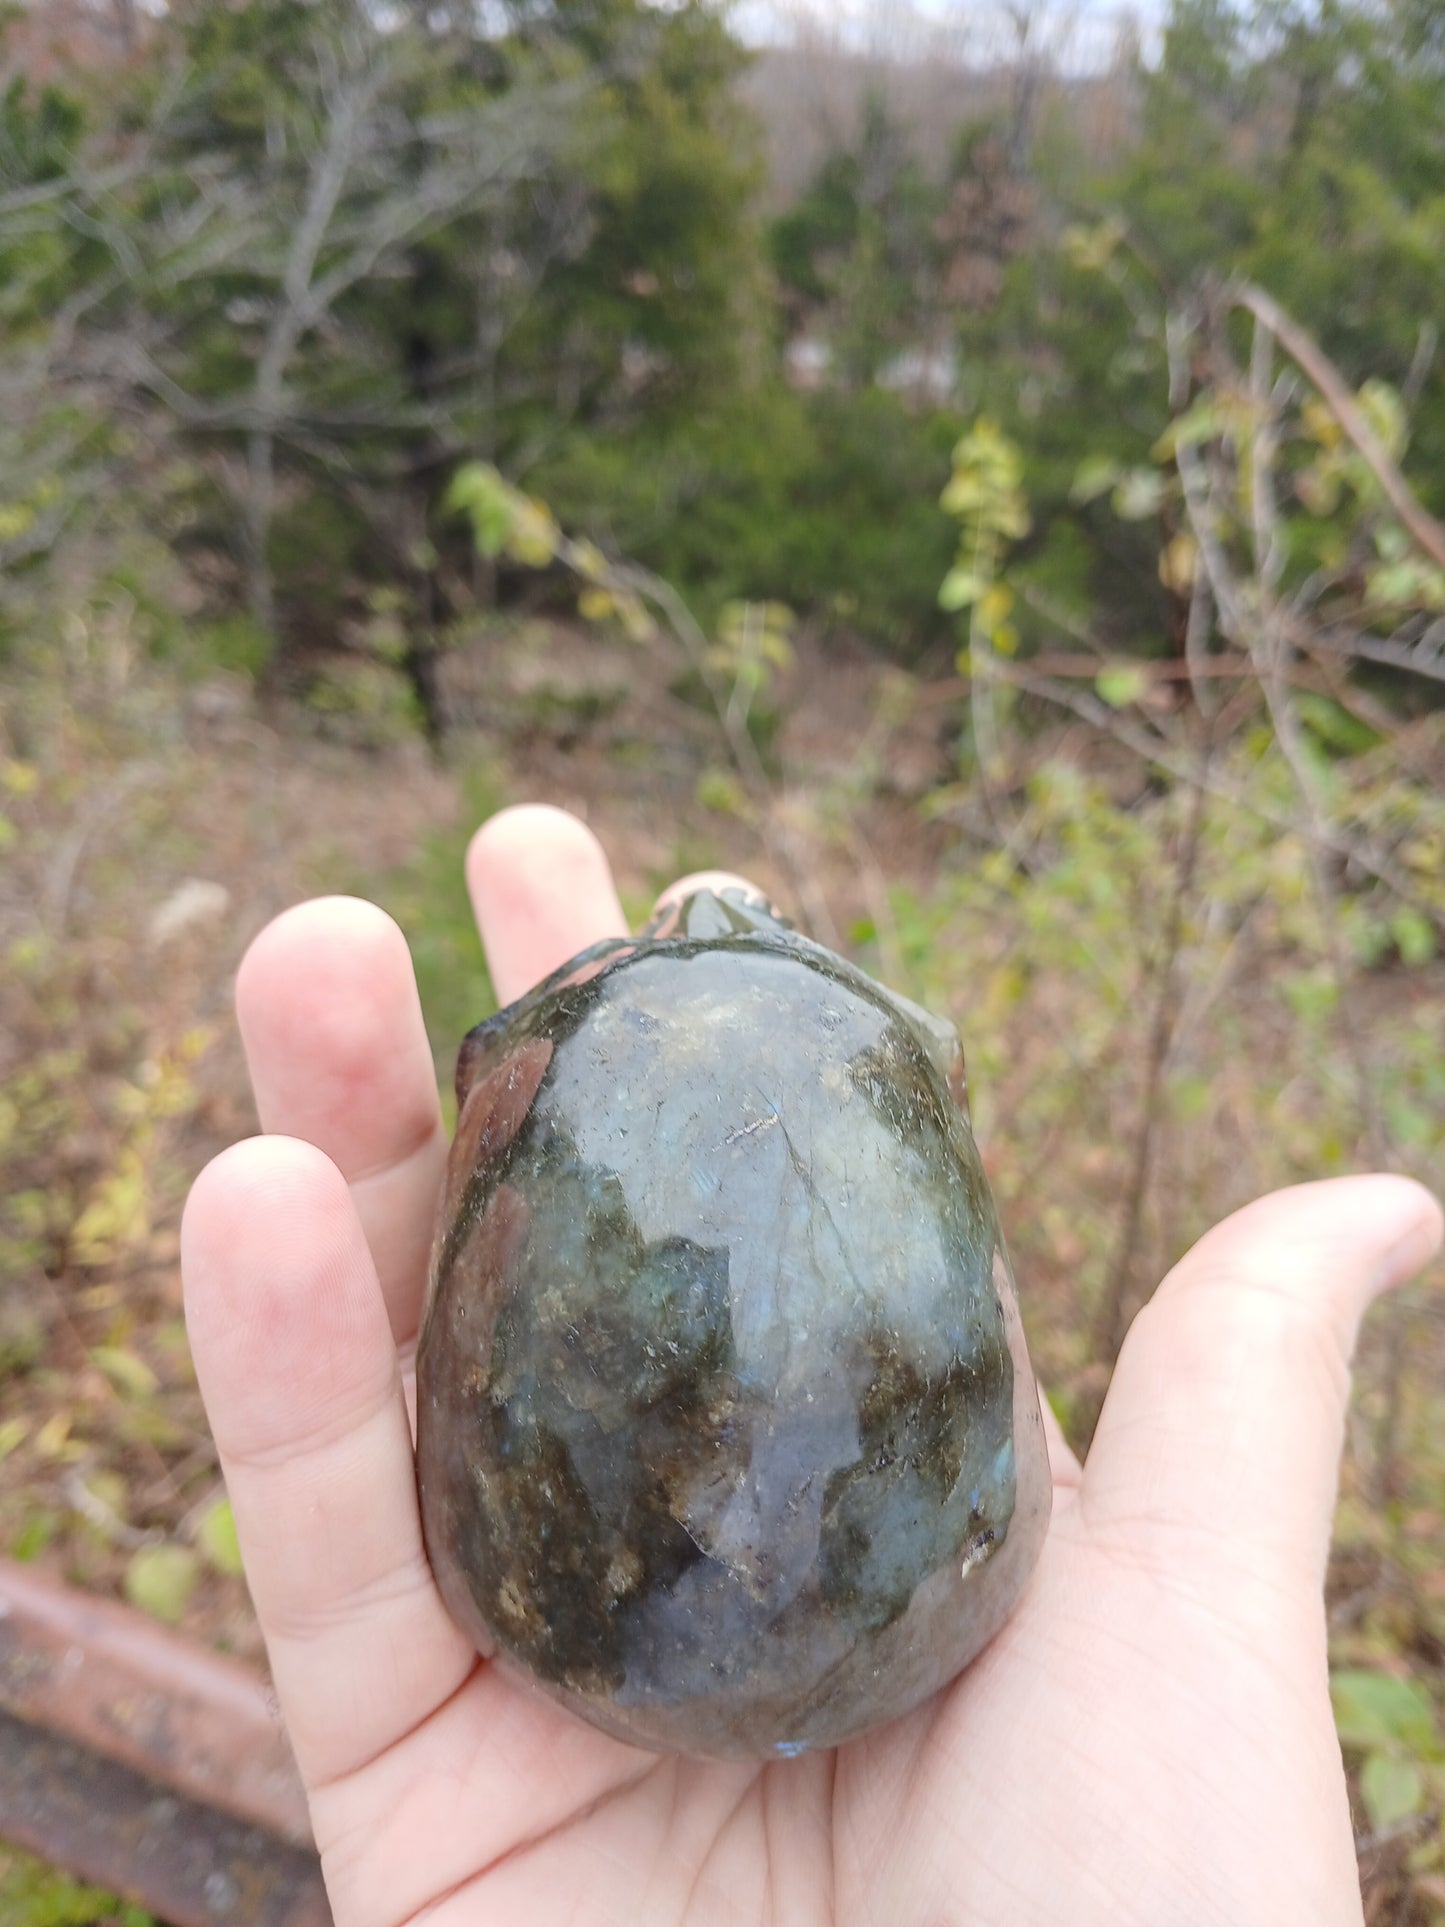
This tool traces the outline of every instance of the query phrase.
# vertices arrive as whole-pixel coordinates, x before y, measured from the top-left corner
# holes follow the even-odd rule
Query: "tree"
[[[940,191],[925,175],[881,91],[867,93],[857,139],[826,156],[804,199],[774,222],[769,239],[772,259],[796,319],[812,317],[832,340],[844,382],[854,388],[868,386],[891,353],[927,335],[929,319],[935,311],[939,249],[934,229],[943,204]]]
[[[84,328],[65,331],[67,368],[104,369],[109,414],[149,410],[151,441],[167,426],[194,461],[187,540],[230,545],[254,624],[281,637],[357,577],[422,575],[430,506],[458,458],[471,454],[525,469],[568,423],[595,424],[690,407],[742,377],[754,158],[728,94],[744,55],[703,0],[660,12],[635,0],[512,6],[500,21],[467,6],[382,12],[353,0],[178,0],[156,30],[147,69],[95,112],[96,160],[82,157],[61,95],[16,91],[0,121],[0,169],[24,202],[0,199],[0,254],[25,231],[26,271],[6,277],[5,312],[64,313],[83,287]]]
[[[96,200],[122,185],[132,163],[106,164],[87,153],[86,111],[80,98],[52,81],[33,87],[17,74],[0,94],[0,435],[0,569],[11,570],[47,553],[79,503],[96,491],[113,466],[115,396],[96,361],[81,346],[88,318],[115,288],[115,272],[91,211]]]
[[[480,88],[439,104],[440,56],[436,43],[417,32],[385,29],[365,10],[339,1],[259,0],[243,10],[194,5],[178,24],[191,79],[165,120],[129,237],[138,257],[116,319],[135,381],[174,416],[233,506],[247,602],[254,621],[269,633],[276,629],[273,542],[278,506],[292,480],[356,507],[395,481],[410,442],[426,432],[447,436],[447,396],[411,392],[402,339],[376,324],[391,288],[409,279],[417,252],[438,232],[504,200],[521,179],[535,177],[578,83],[563,81],[492,95]]]

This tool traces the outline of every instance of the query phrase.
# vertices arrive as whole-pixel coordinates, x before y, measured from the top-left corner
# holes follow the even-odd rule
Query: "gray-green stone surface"
[[[990,1195],[963,1105],[957,1036],[944,1025],[742,899],[698,893],[634,941],[599,945],[468,1036],[458,1069],[459,1116],[418,1359],[418,1465],[426,1546],[449,1609],[480,1646],[607,1731],[645,1747],[713,1756],[761,1756],[835,1744],[913,1707],[956,1675],[1008,1616],[1036,1560],[1048,1519],[1050,1484],[1038,1404]]]

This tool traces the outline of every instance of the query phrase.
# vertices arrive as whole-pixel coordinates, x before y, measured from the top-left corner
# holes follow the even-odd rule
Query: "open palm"
[[[1440,1241],[1440,1210],[1420,1187],[1388,1176],[1345,1179],[1272,1195],[1226,1221],[1183,1259],[1130,1332],[1085,1469],[1052,1427],[1054,1518],[1037,1575],[1010,1624],[958,1682],[916,1713],[829,1754],[755,1766],[657,1757],[603,1737],[479,1659],[445,1614],[425,1558],[413,1479],[410,1367],[445,1143],[414,979],[401,933],[373,906],[339,898],[301,906],[266,929],[241,967],[238,1008],[266,1136],[232,1147],[199,1177],[186,1213],[183,1252],[191,1340],[339,1927],[472,1923],[948,1923],[1311,1923],[1361,1918],[1343,1773],[1330,1714],[1321,1595],[1354,1330],[1369,1299],[1421,1266]],[[524,808],[496,818],[474,840],[467,871],[499,998],[509,999],[585,945],[625,929],[605,859],[585,828],[557,811]]]

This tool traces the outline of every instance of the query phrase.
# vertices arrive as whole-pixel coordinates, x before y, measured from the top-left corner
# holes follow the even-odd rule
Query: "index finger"
[[[307,1789],[349,1774],[416,1726],[453,1694],[477,1662],[470,1643],[449,1619],[430,1577],[418,1515],[408,1422],[397,1359],[361,1226],[341,1174],[313,1145],[272,1135],[233,1145],[200,1174],[187,1203],[181,1232],[187,1323],[197,1373],[237,1522],[249,1585]]]

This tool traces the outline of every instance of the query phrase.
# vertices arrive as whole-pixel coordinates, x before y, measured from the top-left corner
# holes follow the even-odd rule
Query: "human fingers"
[[[441,1605],[425,1556],[398,1360],[366,1237],[343,1176],[315,1146],[287,1137],[260,1137],[235,1145],[202,1171],[186,1207],[181,1237],[187,1323],[196,1368],[236,1519],[250,1589],[302,1775],[311,1789],[349,1774],[407,1733],[458,1689],[476,1657]]]
[[[236,988],[237,1011],[262,1127],[268,1133],[302,1138],[322,1149],[346,1179],[375,1264],[395,1341],[405,1348],[416,1334],[434,1213],[447,1152],[432,1060],[407,944],[397,924],[374,904],[338,896],[305,903],[280,915],[255,939],[242,962]]]
[[[605,853],[594,834],[576,816],[547,805],[524,805],[507,809],[489,819],[473,837],[466,859],[466,876],[498,1002],[505,1005],[585,948],[606,938],[626,936],[628,930]]]
[[[1089,1531],[1149,1552],[1176,1571],[1260,1579],[1317,1596],[1328,1550],[1354,1342],[1361,1315],[1375,1297],[1414,1274],[1440,1246],[1441,1208],[1425,1189],[1405,1178],[1366,1175],[1301,1186],[1260,1199],[1214,1229],[1180,1261],[1136,1320],[1123,1349],[1084,1472],[1083,1509]]]

